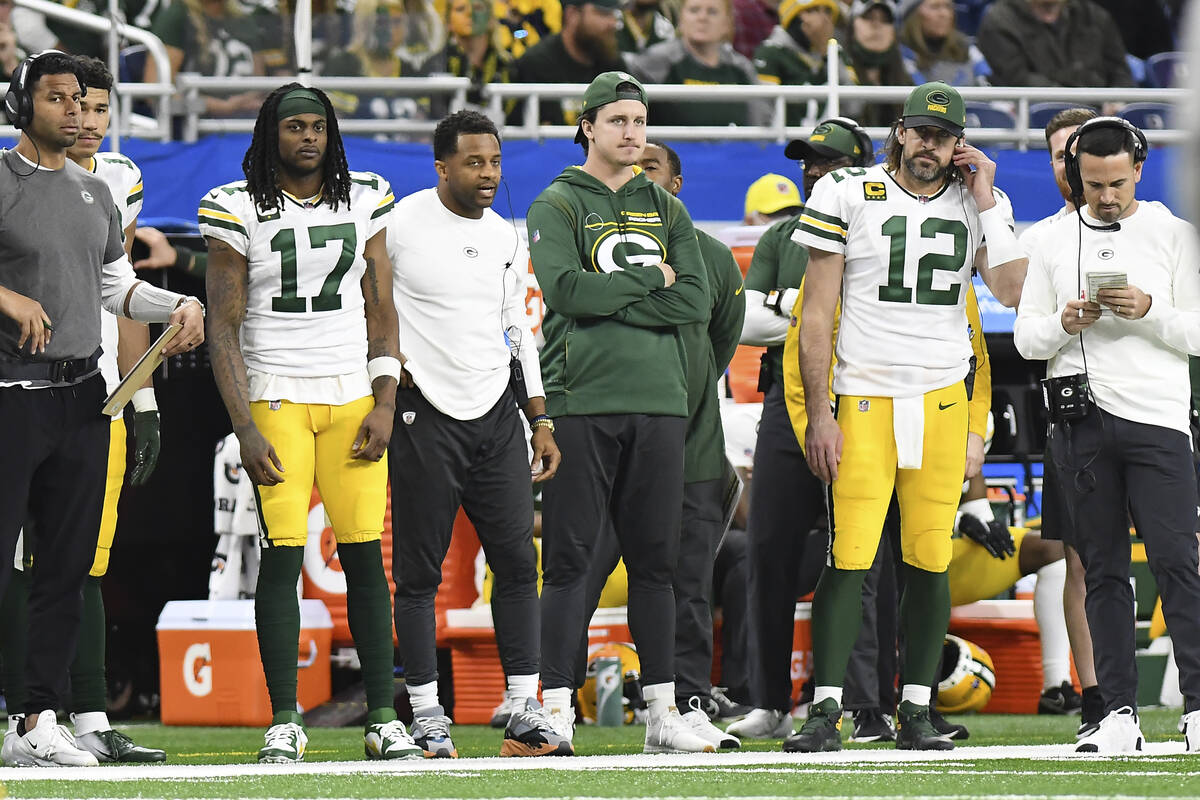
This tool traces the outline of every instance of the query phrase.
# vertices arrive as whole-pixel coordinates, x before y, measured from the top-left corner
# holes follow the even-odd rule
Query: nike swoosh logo
[[[957,404],[955,402],[944,404],[939,402],[938,406],[939,410],[945,410]]]
[[[735,296],[740,295],[743,290],[744,286],[744,283],[743,285],[739,285],[738,289],[735,292]]]

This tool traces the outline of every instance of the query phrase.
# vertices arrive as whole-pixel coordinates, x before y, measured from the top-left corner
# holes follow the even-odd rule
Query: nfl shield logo
[[[414,423],[416,416],[416,412],[412,411],[405,411],[402,415],[403,422],[407,425],[411,425]]]
[[[861,412],[865,412],[869,411],[870,405],[870,401],[865,399],[860,399],[858,402],[858,410]]]
[[[280,410],[281,406],[281,401],[277,400],[269,401],[269,409],[272,411],[276,411]]]

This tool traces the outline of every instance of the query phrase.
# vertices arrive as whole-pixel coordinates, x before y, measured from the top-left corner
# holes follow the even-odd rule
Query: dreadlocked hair
[[[327,144],[323,161],[323,198],[335,211],[342,202],[349,208],[351,179],[335,112],[327,95],[321,90],[293,82],[277,88],[267,97],[258,114],[251,143],[245,154],[242,164],[248,191],[257,208],[263,211],[282,208],[283,198],[278,179],[280,165],[277,111],[281,100],[287,93],[295,89],[307,89],[318,96],[325,108],[326,118]]]

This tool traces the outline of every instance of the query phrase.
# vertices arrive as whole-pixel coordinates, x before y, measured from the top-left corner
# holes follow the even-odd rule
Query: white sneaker
[[[794,725],[793,718],[787,713],[770,709],[755,708],[747,714],[745,718],[729,725],[726,732],[744,739],[782,739],[794,732]]]
[[[576,719],[573,707],[569,705],[565,707],[551,707],[547,706],[542,709],[554,733],[572,743]]]
[[[65,726],[59,725],[55,714],[51,709],[39,713],[37,724],[27,730],[24,736],[13,734],[10,755],[5,756],[5,762],[14,765],[49,766],[98,766],[98,761],[94,755],[77,747],[73,737]],[[8,748],[8,735],[4,747]]]
[[[1140,729],[1135,711],[1128,705],[1107,713],[1095,730],[1079,740],[1076,751],[1081,753],[1112,754],[1140,752],[1143,748],[1144,737]]]
[[[693,696],[689,698],[690,711],[682,715],[682,720],[697,736],[713,745],[718,749],[740,749],[740,741],[735,737],[721,730],[712,724],[707,714],[703,709],[701,698]]]
[[[652,718],[647,722],[643,753],[715,752],[716,748],[713,744],[697,735],[674,706],[667,713],[657,718]]]
[[[1182,715],[1180,723],[1185,739],[1185,750],[1188,752],[1196,752],[1200,751],[1200,710],[1198,710]]]

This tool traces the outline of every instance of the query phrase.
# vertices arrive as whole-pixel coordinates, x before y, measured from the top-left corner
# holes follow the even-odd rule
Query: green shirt
[[[745,125],[748,121],[748,108],[745,102],[659,102],[650,104],[649,125],[711,126],[732,125]],[[701,63],[689,54],[672,65],[663,83],[698,85],[749,85],[755,81],[735,64],[723,62],[714,67]]]
[[[546,307],[542,328],[546,343],[539,353],[549,415],[644,414],[682,416],[688,415],[687,360],[680,326],[707,322],[711,311],[707,272],[690,218],[682,202],[648,180],[640,170],[616,192],[578,167],[568,167],[535,200],[526,215],[531,259]],[[663,273],[655,266],[662,261],[670,265],[678,275],[673,286],[665,289]]]
[[[216,77],[249,76],[254,74],[254,51],[260,48],[264,35],[259,15],[214,18],[205,16],[205,46],[201,48],[201,38],[184,3],[174,2],[157,14],[151,30],[168,46],[183,50],[185,57],[181,71],[197,72],[203,75]]]
[[[696,323],[682,328],[688,367],[688,409],[689,419],[685,447],[685,483],[714,480],[723,474],[725,459],[718,384],[736,350],[745,315],[745,302],[741,272],[729,248],[707,233],[697,230],[697,238],[707,271],[711,300],[711,313],[707,323]]]
[[[747,289],[767,293],[777,288],[799,288],[805,273],[808,261],[808,249],[792,241],[790,237],[799,224],[800,215],[791,218],[777,222],[764,233],[755,247],[751,263],[746,275],[745,285]],[[765,356],[776,384],[783,385],[783,343],[768,348]],[[783,314],[790,315],[791,309],[780,309]]]

